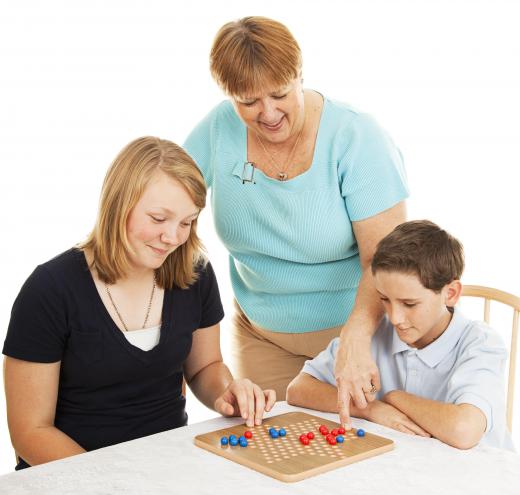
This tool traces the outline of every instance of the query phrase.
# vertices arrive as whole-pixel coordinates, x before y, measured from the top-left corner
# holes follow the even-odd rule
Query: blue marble
[[[344,441],[344,437],[342,435],[338,435],[337,437],[336,435],[336,439],[337,443],[343,443]]]
[[[362,429],[358,429],[356,433],[358,437],[364,437],[365,435],[365,431]]]
[[[229,441],[228,443],[228,438],[226,437],[222,437],[220,440],[221,445],[225,446],[228,445]]]
[[[278,432],[278,433],[280,437],[285,437],[286,435],[286,430],[284,428],[280,428]]]

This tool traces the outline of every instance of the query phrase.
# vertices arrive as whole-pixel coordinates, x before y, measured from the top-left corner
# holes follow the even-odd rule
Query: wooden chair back
[[[486,323],[490,324],[490,316],[491,302],[494,301],[511,307],[513,311],[512,330],[510,344],[509,365],[506,410],[507,424],[509,431],[512,431],[513,413],[515,382],[516,358],[520,310],[520,297],[511,294],[497,289],[475,285],[463,285],[462,297],[474,297],[484,299],[483,318]]]

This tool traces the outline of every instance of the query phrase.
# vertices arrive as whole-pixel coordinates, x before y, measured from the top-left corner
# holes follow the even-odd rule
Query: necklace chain
[[[258,133],[254,133],[264,152],[269,158],[272,163],[271,168],[277,172],[277,179],[280,181],[284,181],[288,179],[289,175],[288,173],[294,162],[290,163],[292,159],[303,132],[303,129],[305,125],[305,118],[303,124],[300,130],[288,156],[283,165],[284,166],[280,166],[273,156],[279,153],[277,152],[273,153],[269,151],[265,145],[261,137]]]
[[[154,273],[153,281],[153,285],[145,317],[142,327],[144,329],[148,320],[156,287],[156,278]],[[125,331],[128,332],[128,329],[115,303],[111,293],[107,284],[105,283],[106,292],[117,315],[123,326]]]

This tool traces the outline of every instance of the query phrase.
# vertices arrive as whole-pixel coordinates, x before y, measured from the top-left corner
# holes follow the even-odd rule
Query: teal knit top
[[[408,196],[405,171],[400,153],[389,137],[369,115],[358,112],[344,104],[325,98],[311,167],[303,174],[283,182],[270,178],[247,163],[247,129],[236,113],[228,100],[215,107],[187,138],[184,146],[201,169],[210,192],[210,199],[217,233],[229,252],[231,282],[237,302],[249,319],[264,329],[278,332],[299,333],[324,329],[343,324],[351,312],[361,274],[360,258],[351,222],[366,219],[392,207]]]

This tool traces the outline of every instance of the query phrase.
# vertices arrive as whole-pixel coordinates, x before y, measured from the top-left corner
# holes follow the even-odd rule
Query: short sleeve
[[[485,415],[487,419],[487,425],[486,432],[490,431],[497,425],[501,425],[505,419],[505,390],[504,373],[507,356],[507,351],[499,336],[491,329],[486,329],[483,334],[473,339],[464,349],[455,365],[455,369],[448,384],[446,402],[456,404],[469,403],[479,408]]]
[[[334,372],[335,360],[339,343],[339,338],[335,338],[329,344],[327,348],[317,355],[314,359],[306,361],[302,369],[302,372],[306,373],[323,382],[336,386],[336,382]]]
[[[207,188],[211,187],[213,182],[213,165],[215,149],[216,133],[216,126],[217,114],[219,107],[216,107],[194,128],[188,136],[183,146],[193,159],[203,174]]]
[[[199,324],[199,328],[206,328],[214,325],[220,322],[224,316],[223,308],[220,297],[217,280],[211,264],[208,262],[205,266],[200,269],[199,280],[201,304],[201,319]]]
[[[47,363],[60,361],[67,341],[68,330],[66,305],[57,285],[51,275],[45,267],[39,265],[23,285],[14,303],[3,349],[3,355],[27,361]]]
[[[350,123],[346,131],[349,136],[346,150],[339,164],[338,170],[342,197],[344,198],[347,210],[352,221],[358,221],[371,217],[388,209],[407,198],[409,194],[404,166],[401,154],[385,131],[369,115],[360,113]]]

